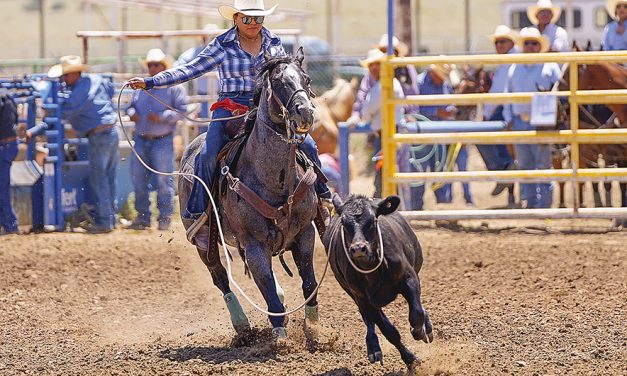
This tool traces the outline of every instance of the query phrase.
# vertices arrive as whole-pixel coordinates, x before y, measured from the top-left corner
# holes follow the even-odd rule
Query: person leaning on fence
[[[135,150],[144,161],[151,167],[161,172],[171,173],[174,168],[174,152],[173,139],[177,122],[183,119],[183,115],[186,111],[186,92],[183,86],[176,86],[168,88],[153,89],[150,93],[178,111],[171,110],[144,91],[138,91],[134,92],[131,103],[127,111],[135,125],[134,140]],[[150,199],[150,183],[156,180],[157,206],[159,211],[158,222],[158,229],[163,231],[169,229],[173,212],[174,185],[172,176],[156,175],[147,170],[139,161],[134,154],[131,161],[131,173],[135,197],[135,206],[138,216],[128,228],[139,230],[150,228],[151,224]],[[140,63],[148,72],[151,77],[171,67],[173,60],[159,49],[151,49]]]
[[[608,51],[627,50],[627,34],[626,30],[627,26],[627,0],[606,0],[606,8],[611,17],[615,20],[611,22],[604,29],[602,41],[602,49]]]
[[[538,63],[534,64],[513,64],[509,71],[505,92],[536,92],[540,90],[550,90],[556,82],[560,79],[561,73],[559,66],[555,63]],[[515,153],[519,169],[524,170],[546,170],[552,168],[551,144],[515,144]],[[521,201],[526,201],[526,208],[550,208],[552,203],[552,183],[521,183],[520,188],[520,195]],[[505,104],[503,114],[504,118],[514,131],[528,131],[536,129],[530,124],[531,114],[531,105],[527,103]],[[549,40],[534,28],[523,28],[517,42],[523,53],[535,53],[546,52],[550,48]]]
[[[559,6],[554,6],[551,0],[538,0],[536,5],[532,5],[527,8],[527,15],[532,24],[539,30],[542,35],[548,38],[550,48],[546,51],[555,52],[566,52],[571,50],[568,38],[568,34],[564,28],[556,25],[556,22],[560,19],[561,9]]]
[[[95,200],[94,226],[87,226],[87,231],[91,233],[104,233],[112,231],[115,227],[115,216],[116,196],[115,177],[119,155],[118,147],[119,139],[116,127],[117,115],[112,100],[114,93],[114,86],[112,82],[96,74],[87,74],[88,66],[84,64],[79,56],[71,55],[60,58],[60,63],[52,67],[47,74],[52,78],[61,78],[69,92],[62,102],[61,108],[62,118],[70,123],[79,136],[88,138],[89,181]]]
[[[11,205],[10,188],[10,171],[12,163],[18,153],[16,128],[18,119],[17,106],[8,92],[0,90],[0,234],[14,234],[19,233],[17,217]]]
[[[485,163],[487,169],[491,171],[514,169],[515,165],[514,161],[507,147],[501,144],[476,146]],[[505,25],[499,25],[490,37],[495,48],[497,54],[512,54],[519,53],[516,43],[518,34]],[[503,64],[496,67],[489,92],[492,93],[503,93],[508,80],[508,74],[511,64]],[[503,121],[503,105],[484,104],[484,119],[488,121]],[[511,191],[513,184],[506,184],[498,183],[490,195],[497,196],[507,188]]]
[[[233,27],[213,40],[195,59],[186,64],[166,70],[152,77],[130,79],[129,84],[134,89],[151,89],[155,87],[167,87],[182,83],[201,76],[209,71],[218,70],[220,90],[220,101],[228,98],[241,105],[252,106],[253,93],[257,73],[266,59],[266,55],[275,56],[286,56],[281,39],[263,26],[265,17],[273,13],[277,5],[266,10],[263,0],[234,0],[234,6],[219,6],[219,13],[226,19],[233,22]],[[225,134],[226,120],[212,122],[207,132],[206,141],[196,162],[195,173],[210,186],[215,173],[218,153],[228,140]],[[209,217],[206,213],[209,202],[209,197],[202,184],[194,179],[192,191],[183,217],[195,220],[194,229],[200,229]],[[298,147],[315,163],[320,167],[316,142],[308,135]],[[325,183],[317,180],[314,186],[318,196],[330,204],[331,193]],[[213,118],[232,117],[231,111],[220,108],[212,113]]]
[[[358,116],[357,122],[370,123],[372,131],[380,138],[382,127],[381,98],[381,89],[380,74],[381,62],[387,57],[380,49],[373,49],[367,52],[366,58],[360,61],[360,65],[368,70],[368,75],[372,81],[372,85],[367,90],[363,99],[358,99],[360,112],[353,116]],[[400,83],[395,77],[393,80],[393,90],[395,98],[404,98],[404,94]],[[404,110],[402,106],[397,106],[394,114],[397,126],[405,124],[403,120]],[[377,171],[375,178],[375,190],[374,197],[381,197],[381,179],[380,171]],[[375,154],[380,151],[378,147]]]

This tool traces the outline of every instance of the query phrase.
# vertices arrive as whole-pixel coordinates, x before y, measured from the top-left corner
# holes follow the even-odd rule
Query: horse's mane
[[[260,67],[256,81],[254,92],[253,102],[255,106],[258,106],[262,91],[264,87],[268,74],[277,66],[281,64],[290,64],[295,63],[303,74],[305,73],[301,66],[299,61],[294,57],[290,55],[284,56],[279,56],[267,58],[267,60]]]

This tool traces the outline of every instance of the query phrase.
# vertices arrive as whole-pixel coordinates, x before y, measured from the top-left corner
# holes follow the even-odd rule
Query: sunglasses
[[[242,22],[247,25],[251,24],[253,20],[257,23],[255,24],[263,24],[265,19],[265,16],[242,16]]]
[[[525,41],[524,44],[526,46],[536,46],[540,45],[540,43],[536,41]]]
[[[158,67],[162,65],[161,63],[155,62],[149,62],[151,63],[147,63],[147,67]]]

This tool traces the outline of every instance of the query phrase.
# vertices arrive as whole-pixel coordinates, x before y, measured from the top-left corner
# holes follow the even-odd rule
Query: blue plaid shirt
[[[253,91],[258,70],[265,61],[264,51],[273,56],[282,56],[286,55],[280,38],[265,28],[262,28],[262,44],[260,53],[255,58],[241,48],[237,29],[233,27],[209,43],[205,49],[194,59],[188,63],[162,72],[145,80],[147,90],[156,87],[166,87],[182,83],[201,76],[210,71],[218,69],[221,93],[234,92],[249,92]]]

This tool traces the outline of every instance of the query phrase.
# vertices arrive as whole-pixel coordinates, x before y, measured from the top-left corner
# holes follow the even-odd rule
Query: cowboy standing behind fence
[[[180,112],[172,111],[142,90],[134,93],[131,104],[127,112],[135,123],[134,142],[136,153],[150,166],[158,171],[170,173],[174,170],[174,156],[173,137],[177,122],[183,118],[181,114],[186,112],[186,92],[183,86],[155,89],[150,93]],[[174,188],[172,176],[156,175],[147,170],[139,161],[134,154],[131,161],[131,173],[135,196],[135,205],[138,215],[129,228],[139,230],[150,228],[151,222],[150,201],[149,197],[151,181],[156,181],[157,201],[157,208],[159,209],[158,230],[167,230],[170,226],[173,209]],[[173,61],[159,49],[151,49],[147,54],[146,59],[141,61],[141,65],[146,69],[151,77],[171,67]]]
[[[217,69],[220,82],[220,101],[230,99],[241,105],[251,106],[257,72],[266,59],[266,54],[272,56],[285,56],[281,39],[262,26],[266,17],[275,11],[277,5],[266,10],[263,0],[234,0],[234,6],[221,5],[218,10],[223,17],[234,23],[233,27],[215,39],[191,62],[162,72],[153,77],[132,79],[128,82],[133,89],[151,89],[155,87],[166,87],[182,83],[201,76],[205,73]],[[200,157],[196,159],[195,173],[210,186],[215,173],[217,155],[228,140],[225,134],[226,121],[213,121],[207,132],[206,143],[201,152]],[[194,179],[194,185],[183,217],[197,221],[193,228],[200,228],[208,217],[206,212],[209,202],[209,198],[201,183]],[[320,166],[316,145],[309,134],[299,146],[312,161]],[[330,202],[331,193],[325,183],[317,180],[315,189],[318,196]],[[220,118],[232,116],[231,111],[220,108],[213,112],[213,118]]]
[[[11,234],[18,233],[18,224],[16,215],[11,205],[10,194],[10,169],[13,161],[18,153],[16,128],[18,117],[16,105],[8,92],[0,92],[0,234]]]
[[[508,82],[505,88],[505,92],[537,92],[541,88],[549,89],[560,79],[561,73],[559,66],[555,63],[541,63],[539,64],[515,64],[510,67]],[[523,170],[543,170],[550,169],[552,165],[551,144],[515,144],[515,153],[519,168]],[[552,183],[521,183],[520,188],[520,199],[526,201],[526,208],[550,208],[552,201]],[[530,124],[531,112],[531,105],[527,103],[519,103],[515,104],[505,104],[503,114],[504,118],[515,131],[528,131],[536,129]],[[518,44],[524,53],[537,53],[549,51],[549,40],[534,28],[523,28],[520,33]]]
[[[627,18],[627,0],[607,0],[606,5],[607,11],[614,20],[605,27],[602,40],[602,49],[608,51],[623,50],[627,50],[627,34],[626,30]]]
[[[532,24],[539,30],[542,35],[548,38],[550,48],[546,51],[555,52],[566,52],[570,50],[570,46],[567,33],[565,29],[555,24],[560,19],[561,11],[561,7],[553,5],[551,0],[538,0],[537,4],[527,7],[527,15]]]
[[[88,158],[90,166],[89,173],[89,181],[95,200],[95,225],[86,227],[87,231],[91,233],[106,233],[112,231],[115,227],[115,215],[116,197],[115,176],[119,155],[118,147],[119,139],[116,127],[117,117],[112,100],[114,93],[114,86],[112,82],[99,75],[82,73],[88,69],[79,56],[72,55],[62,57],[59,64],[52,67],[47,74],[52,78],[61,78],[70,94],[62,101],[61,110],[63,119],[69,121],[74,129],[80,137],[87,137],[89,142]]]

